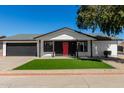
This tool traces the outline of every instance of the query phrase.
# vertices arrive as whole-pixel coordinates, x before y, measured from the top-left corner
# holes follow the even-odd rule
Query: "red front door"
[[[63,56],[68,56],[68,50],[69,46],[68,42],[63,42]]]

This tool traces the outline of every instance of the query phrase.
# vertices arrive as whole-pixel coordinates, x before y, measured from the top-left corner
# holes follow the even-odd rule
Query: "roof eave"
[[[0,40],[1,41],[38,41],[36,40]]]
[[[33,38],[34,39],[36,39],[42,36],[44,36],[48,34],[56,32],[65,28],[69,29],[80,34],[81,34],[85,35],[94,39],[96,39],[96,37],[83,33],[70,28],[66,27],[62,28],[61,28],[51,32],[41,35],[38,36]]]

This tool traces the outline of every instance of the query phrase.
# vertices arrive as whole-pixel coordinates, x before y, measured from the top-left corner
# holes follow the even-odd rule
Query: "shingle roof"
[[[85,35],[93,38],[96,38],[91,35],[80,32],[73,29],[67,27],[63,27],[63,28],[58,29],[54,31],[46,33],[47,34],[38,35],[40,36],[35,37],[35,39],[43,36],[46,35],[60,31],[64,29],[68,29],[75,32]]]
[[[66,29],[64,28],[68,29],[71,29],[71,30],[81,34],[86,35],[90,37],[95,38],[97,40],[122,40],[114,37],[103,36],[101,35],[96,35],[86,34],[79,31],[74,30],[70,28],[66,27],[63,28],[59,29],[52,32],[50,32],[46,34],[19,34],[12,36],[11,36],[1,39],[0,40],[36,40],[36,38],[46,35],[52,33],[59,31],[62,29]]]
[[[120,39],[116,37],[107,36],[103,35],[98,35],[90,34],[86,34],[82,32],[76,31],[77,32],[81,34],[83,34],[94,38],[98,40],[123,40],[121,39]]]
[[[6,38],[6,36],[0,36],[0,39]]]
[[[116,37],[104,36],[97,35],[94,37],[98,40],[122,40]]]
[[[42,34],[16,34],[18,35],[11,36],[1,39],[2,40],[34,40],[34,37],[41,35]]]

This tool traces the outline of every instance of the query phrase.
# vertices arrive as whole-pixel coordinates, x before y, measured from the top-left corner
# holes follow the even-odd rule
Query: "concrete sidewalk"
[[[29,61],[35,58],[31,57],[8,57],[6,58],[2,57],[0,60],[0,87],[9,88],[86,88],[84,87],[89,88],[124,88],[124,69],[124,64],[111,61],[104,61],[109,64],[117,68],[115,69],[78,69],[60,70],[12,70],[12,69]]]
[[[115,76],[111,75],[113,76],[103,75],[99,75],[101,76],[97,75],[93,76],[85,75],[67,76],[63,75],[64,76],[10,76],[12,77],[4,76],[0,76],[0,87],[9,88],[124,88],[124,78],[123,74],[122,76],[118,75]]]

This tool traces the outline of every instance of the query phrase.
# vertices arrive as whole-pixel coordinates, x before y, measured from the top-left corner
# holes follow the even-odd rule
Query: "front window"
[[[78,51],[81,52],[88,52],[88,42],[86,41],[80,41],[82,42],[78,42]]]
[[[53,50],[53,42],[51,41],[44,41],[44,52],[52,52]]]

